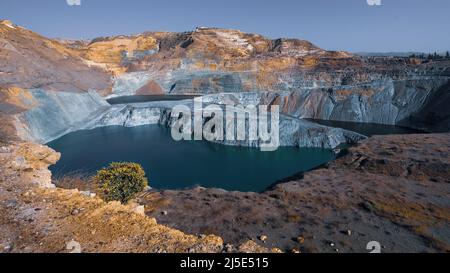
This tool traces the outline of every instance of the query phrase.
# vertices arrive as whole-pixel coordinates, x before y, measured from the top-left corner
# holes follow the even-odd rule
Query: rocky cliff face
[[[47,91],[40,89],[33,89],[29,91],[33,97],[37,102],[39,106],[31,109],[23,113],[20,117],[21,124],[25,124],[17,133],[21,138],[38,142],[43,143],[61,136],[69,132],[79,130],[85,122],[94,118],[101,113],[110,107],[101,96],[94,91],[90,91],[76,94],[69,92],[61,92]]]
[[[106,126],[120,126],[131,127],[149,124],[158,124],[166,126],[170,126],[176,121],[172,114],[172,108],[176,105],[184,105],[191,109],[192,125],[195,110],[192,100],[187,100],[183,101],[159,102],[153,102],[124,105],[118,105],[111,107],[94,119],[89,122],[79,129],[89,129]],[[304,120],[281,114],[279,124],[280,132],[280,146],[315,147],[334,148],[343,143],[354,143],[366,137],[359,134],[338,128],[334,128],[323,126]],[[215,142],[230,145],[260,147],[262,142],[261,140],[249,141],[230,141],[224,140],[215,140]],[[217,95],[210,95],[205,97],[206,101],[213,102],[224,106],[228,101],[217,98]],[[248,117],[244,117],[245,121],[248,125]],[[224,127],[224,135],[229,127]],[[236,132],[236,121],[234,125],[234,132]],[[209,103],[204,103],[205,108]],[[204,117],[203,124],[207,121]],[[259,105],[255,101],[254,105]]]
[[[67,132],[83,128],[108,112],[110,116],[116,109],[107,105],[103,98],[139,94],[211,94],[210,102],[223,104],[228,102],[245,105],[254,100],[257,104],[280,105],[283,114],[290,119],[296,119],[296,126],[283,126],[307,131],[310,125],[299,119],[306,118],[402,125],[432,131],[449,131],[449,114],[446,106],[449,102],[450,61],[426,63],[416,59],[382,58],[362,58],[346,52],[333,52],[324,50],[306,41],[291,39],[271,40],[259,35],[232,30],[209,28],[199,28],[194,31],[182,33],[149,32],[133,36],[108,37],[85,41],[51,40],[6,21],[0,21],[0,87],[2,91],[2,102],[0,106],[3,135],[13,136],[44,142],[51,140]],[[30,97],[8,93],[9,88],[22,88]],[[322,138],[336,138],[335,131],[327,129]],[[127,124],[143,124],[142,119],[145,115]],[[289,130],[281,134],[287,138],[291,134]],[[158,111],[151,108],[145,111]],[[321,127],[315,127],[319,132]]]
[[[142,54],[130,61],[125,56],[121,62],[125,72],[115,78],[112,96],[140,94],[194,94],[268,92],[276,94],[277,98],[270,103],[281,105],[284,113],[301,118],[312,118],[409,126],[430,131],[449,131],[448,112],[425,110],[434,104],[436,96],[448,102],[447,97],[450,72],[450,62],[424,63],[418,59],[398,58],[361,58],[345,52],[332,52],[323,50],[306,41],[287,39],[270,40],[258,35],[243,33],[239,31],[209,28],[200,28],[194,31],[179,34],[161,33],[145,33],[138,37],[150,39],[160,46],[154,45],[152,54]],[[111,44],[121,41],[123,37],[107,38]],[[421,119],[421,114],[428,117]]]

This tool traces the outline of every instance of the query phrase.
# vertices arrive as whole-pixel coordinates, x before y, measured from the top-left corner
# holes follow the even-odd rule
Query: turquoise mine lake
[[[73,132],[47,144],[63,155],[57,164],[51,167],[52,172],[57,176],[75,174],[94,174],[99,169],[114,161],[138,162],[144,167],[151,186],[158,189],[182,189],[197,186],[242,191],[262,191],[277,181],[318,166],[335,158],[334,153],[329,150],[317,148],[280,147],[276,152],[263,152],[256,148],[227,146],[203,141],[173,141],[168,128],[156,125],[148,125],[131,128],[121,127],[106,127],[90,130]]]

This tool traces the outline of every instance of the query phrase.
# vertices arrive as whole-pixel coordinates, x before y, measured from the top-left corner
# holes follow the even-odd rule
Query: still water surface
[[[205,187],[222,188],[227,190],[250,191],[262,191],[275,182],[299,172],[309,170],[335,158],[333,151],[317,148],[280,147],[276,152],[263,152],[255,148],[226,146],[203,141],[185,141],[177,142],[172,139],[168,128],[156,124],[130,128],[116,126],[73,132],[47,144],[62,154],[61,160],[50,169],[56,176],[76,173],[93,174],[99,169],[115,161],[137,162],[143,166],[147,174],[151,186],[158,189],[181,189],[199,185]]]

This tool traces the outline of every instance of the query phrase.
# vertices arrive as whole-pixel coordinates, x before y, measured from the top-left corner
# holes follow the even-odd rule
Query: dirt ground
[[[249,239],[257,240],[262,236],[267,236],[264,246],[269,247],[278,247],[285,251],[296,249],[306,252],[369,252],[366,248],[369,242],[376,241],[382,245],[382,252],[450,252],[450,134],[432,134],[434,135],[376,136],[364,141],[349,150],[348,154],[322,168],[301,175],[291,181],[279,184],[264,193],[227,192],[223,190],[198,188],[184,191],[150,191],[140,198],[140,202],[147,205],[147,214],[157,219],[159,223],[190,233],[212,233],[221,236],[226,243],[237,244]]]

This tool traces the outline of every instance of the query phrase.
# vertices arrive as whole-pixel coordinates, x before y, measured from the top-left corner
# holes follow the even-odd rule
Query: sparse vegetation
[[[434,52],[432,55],[432,53],[428,54],[428,55],[427,59],[430,60],[440,60],[448,58],[447,54],[448,52],[444,55],[443,53],[442,55],[437,53],[438,52]]]
[[[437,52],[427,54],[427,55],[423,53],[419,54],[415,54],[415,53],[408,56],[408,58],[415,58],[425,60],[441,60],[450,59],[450,54],[447,50],[447,52],[438,54]]]
[[[295,214],[289,214],[287,217],[287,221],[290,223],[295,223],[300,222],[301,218],[299,215]]]
[[[98,186],[101,191],[102,198],[108,201],[119,201],[123,203],[126,203],[132,199],[148,185],[148,182],[144,171],[141,165],[135,163],[121,162],[110,163],[109,166],[98,171],[96,176],[94,177],[94,181]]]

